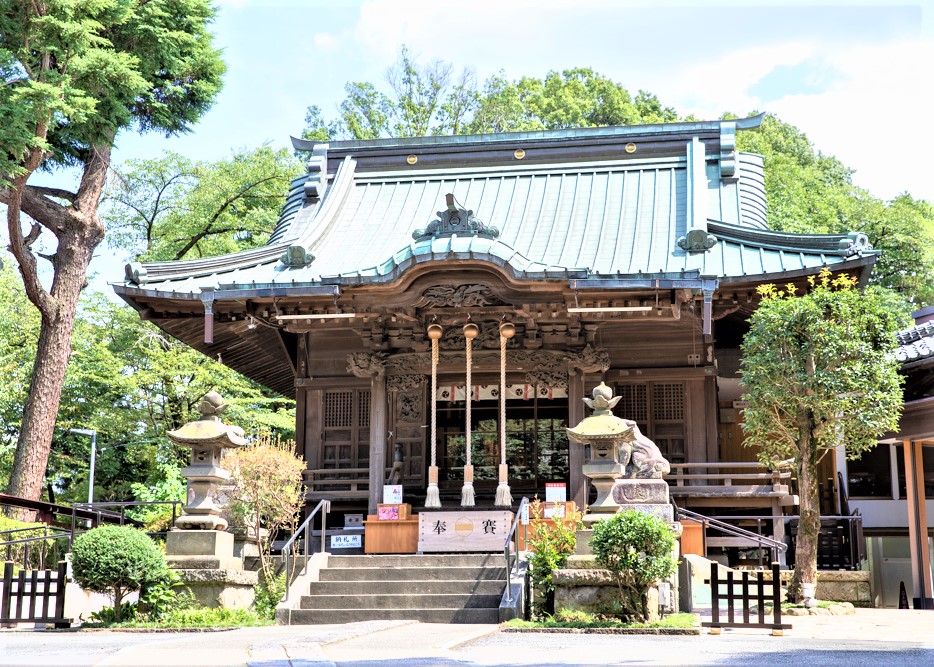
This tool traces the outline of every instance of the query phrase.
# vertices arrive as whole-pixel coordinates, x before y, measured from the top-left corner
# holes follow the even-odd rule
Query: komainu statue
[[[652,479],[660,479],[670,472],[670,464],[664,457],[654,442],[641,432],[636,422],[624,418],[623,421],[632,428],[633,438],[630,443],[632,450],[630,461],[626,468],[625,478]]]

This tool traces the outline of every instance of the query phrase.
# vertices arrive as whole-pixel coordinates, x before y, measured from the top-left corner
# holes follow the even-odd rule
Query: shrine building
[[[293,139],[295,149],[308,152],[307,173],[293,181],[276,227],[266,246],[229,255],[184,261],[129,264],[116,293],[167,333],[296,402],[296,448],[308,464],[308,502],[329,497],[336,511],[374,511],[394,463],[410,503],[423,506],[433,464],[443,506],[458,506],[466,467],[472,465],[478,507],[492,504],[503,456],[500,429],[505,427],[505,463],[513,498],[544,494],[546,483],[567,483],[568,497],[582,507],[587,503],[582,447],[570,447],[565,429],[585,417],[583,398],[602,380],[622,398],[614,412],[635,421],[672,464],[672,495],[681,506],[733,513],[761,510],[772,517],[794,507],[797,498],[782,478],[732,486],[721,472],[739,461],[753,467],[757,452],[741,447],[739,370],[740,344],[763,283],[799,284],[825,267],[854,275],[865,285],[877,255],[864,234],[816,235],[782,233],[768,230],[762,157],[736,150],[737,131],[755,131],[763,117],[732,120],[459,136],[316,143]],[[434,393],[429,328],[441,325]],[[470,322],[478,328],[468,352],[464,326]],[[515,336],[501,340],[501,324],[510,323]],[[505,421],[499,417],[501,386],[505,388]],[[505,378],[501,383],[501,342],[505,345]]]

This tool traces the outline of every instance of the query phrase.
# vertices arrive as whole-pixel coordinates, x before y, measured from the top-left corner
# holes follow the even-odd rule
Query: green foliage
[[[110,206],[101,213],[108,225],[110,242],[144,261],[178,260],[230,253],[263,245],[276,225],[284,195],[288,190],[291,177],[299,171],[300,165],[285,149],[276,150],[263,146],[255,150],[235,152],[228,158],[210,162],[194,162],[178,154],[168,153],[155,159],[131,160],[118,171],[106,194]]]
[[[150,582],[156,582],[165,577],[166,565],[163,551],[144,532],[125,526],[101,526],[77,537],[73,546],[72,563],[75,580],[84,588],[92,591],[112,594],[117,621],[121,620],[120,612],[123,595],[128,592],[139,590]]]
[[[510,82],[503,71],[489,78],[479,89],[470,70],[463,70],[454,80],[452,64],[437,60],[424,65],[403,45],[398,61],[387,73],[388,91],[384,92],[370,82],[352,82],[345,87],[346,97],[339,107],[339,118],[327,121],[319,107],[309,106],[303,138],[324,141],[330,138],[373,139],[377,138],[520,131],[678,121],[675,110],[663,106],[652,93],[640,90],[634,99],[626,88],[589,68],[578,68],[549,72],[544,78],[524,77]]]
[[[111,143],[119,130],[136,125],[140,130],[174,134],[187,130],[209,108],[219,90],[224,67],[208,27],[216,13],[208,0],[98,0],[93,2],[58,0],[41,3],[7,3],[0,15],[0,73],[6,85],[0,87],[0,144],[6,148],[0,157],[0,174],[4,180],[11,174],[22,173],[24,153],[35,147],[47,153],[49,163],[65,164],[82,163],[91,145]],[[36,129],[47,124],[48,135]]]
[[[810,278],[810,291],[798,297],[792,284],[781,290],[772,285],[761,286],[762,302],[750,320],[750,329],[742,341],[742,372],[748,406],[745,410],[745,445],[759,447],[762,462],[790,460],[796,469],[800,506],[800,516],[795,557],[795,572],[787,592],[794,600],[801,596],[801,584],[817,581],[817,541],[820,528],[820,503],[818,487],[818,465],[823,455],[842,444],[850,458],[855,458],[876,445],[883,432],[896,429],[902,404],[901,381],[894,353],[900,318],[888,308],[887,299],[874,289],[856,290],[854,280],[843,273],[835,278],[826,269],[817,277]]]
[[[597,562],[615,576],[622,598],[627,598],[627,588],[638,596],[641,602],[641,622],[648,620],[647,596],[649,587],[676,572],[677,562],[673,554],[675,539],[673,532],[665,521],[653,515],[633,510],[627,510],[595,524],[594,530],[590,545]]]
[[[263,619],[274,620],[275,616],[276,607],[282,599],[286,589],[286,573],[283,573],[278,576],[268,579],[264,579],[254,587],[254,608],[258,616]]]
[[[99,623],[85,624],[89,626],[97,625],[108,627],[137,628],[156,628],[161,629],[184,628],[248,627],[270,625],[270,621],[259,617],[254,611],[246,609],[207,608],[195,606],[183,606],[169,611],[156,621],[138,617],[116,621],[112,608],[106,608],[100,616]]]
[[[871,280],[872,284],[894,290],[917,307],[934,302],[934,209],[929,202],[914,199],[905,192],[890,202],[883,202],[852,183],[852,171],[835,158],[816,151],[806,135],[797,128],[768,114],[757,131],[738,133],[738,147],[742,150],[760,154],[764,157],[769,226],[773,229],[799,233],[846,233],[860,230],[867,234],[873,247],[884,252],[875,265]]]
[[[97,611],[92,612],[90,618],[91,624],[110,625],[136,621],[139,617],[139,613],[138,604],[134,602],[125,602],[120,605],[120,613],[118,614],[116,608],[112,606],[104,607]]]
[[[149,580],[145,582],[140,592],[138,608],[140,618],[152,621],[158,621],[174,610],[192,607],[193,599],[190,593],[185,590],[180,575],[174,570],[166,568],[158,578]]]
[[[579,511],[569,512],[563,517],[554,517],[551,521],[544,519],[544,504],[536,498],[530,504],[530,515],[531,519],[526,540],[526,547],[529,552],[529,573],[535,593],[533,608],[533,617],[543,617],[554,612],[554,595],[555,587],[552,580],[553,571],[561,568],[567,563],[567,559],[574,551],[576,544],[576,533],[583,523]]]
[[[68,540],[67,536],[19,544],[8,544],[13,541],[43,537],[57,531],[41,523],[24,522],[13,518],[9,518],[0,513],[0,563],[5,560],[13,562],[15,567],[19,568],[24,566],[28,569],[43,569],[48,566],[54,569],[54,564],[64,559],[68,546]]]
[[[817,278],[811,278],[811,291],[798,297],[791,286],[783,292],[770,285],[759,289],[764,298],[750,321],[750,329],[743,341],[742,373],[745,390],[745,445],[761,447],[763,461],[793,459],[798,462],[810,455],[803,446],[826,450],[844,443],[851,459],[874,447],[880,434],[897,427],[902,398],[894,351],[896,344],[895,334],[901,322],[886,306],[885,300],[874,290],[859,291],[845,274],[834,278],[827,269]]]
[[[178,474],[178,468],[186,463],[188,450],[177,450],[163,434],[199,416],[196,407],[205,392],[222,385],[226,402],[231,406],[225,418],[251,432],[271,432],[286,439],[294,438],[294,402],[258,385],[216,361],[167,336],[128,307],[117,305],[100,293],[89,293],[84,296],[75,329],[73,350],[68,363],[46,479],[60,500],[85,501],[91,442],[88,437],[69,433],[69,428],[93,428],[99,432],[94,498],[101,501],[135,499],[151,501],[184,499],[185,482]],[[8,481],[29,386],[29,370],[34,362],[39,326],[39,314],[30,306],[12,266],[8,264],[0,273],[0,372],[6,381],[0,384],[0,488]],[[163,530],[172,516],[169,506],[133,510],[129,513],[155,530]]]

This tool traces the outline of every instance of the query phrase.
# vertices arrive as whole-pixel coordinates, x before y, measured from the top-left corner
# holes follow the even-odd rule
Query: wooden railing
[[[784,496],[790,494],[788,482],[793,475],[788,471],[769,470],[765,465],[754,462],[706,462],[696,463],[671,464],[671,473],[665,477],[671,486],[672,496]]]
[[[352,500],[367,499],[369,495],[369,468],[342,468],[338,469],[306,469],[304,473],[306,489],[306,499],[311,500]],[[384,480],[393,472],[393,468],[385,468]]]
[[[0,625],[10,625],[21,622],[42,623],[54,624],[57,629],[71,626],[71,620],[64,617],[67,563],[60,561],[56,571],[46,570],[20,570],[15,577],[13,563],[6,562],[3,569],[2,588],[0,592]]]

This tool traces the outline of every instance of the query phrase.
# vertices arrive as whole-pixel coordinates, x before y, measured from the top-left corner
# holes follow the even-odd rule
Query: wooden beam
[[[919,601],[924,608],[934,596],[932,589],[930,554],[928,544],[928,527],[926,513],[926,504],[922,455],[923,451],[921,441],[906,438],[903,442],[908,515],[909,542],[912,568],[913,596],[917,605]]]

